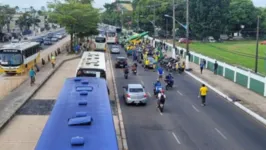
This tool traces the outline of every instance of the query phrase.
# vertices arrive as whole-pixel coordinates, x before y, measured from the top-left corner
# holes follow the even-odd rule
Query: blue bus
[[[79,77],[75,78],[67,78],[54,107],[35,148],[35,150],[119,150],[116,135],[110,103],[106,86],[106,81],[100,78],[86,77]]]

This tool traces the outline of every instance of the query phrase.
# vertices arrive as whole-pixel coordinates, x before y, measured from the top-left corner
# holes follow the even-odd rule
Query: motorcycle
[[[164,109],[164,104],[160,102],[159,107],[159,109],[162,113]]]
[[[135,76],[137,74],[137,70],[135,69],[136,70],[132,70],[132,72]]]
[[[125,73],[124,76],[125,79],[128,79],[128,73]]]
[[[162,111],[163,113],[164,109],[165,98],[164,101],[160,100],[158,100],[157,105],[158,103],[157,109],[158,107],[161,113]]]
[[[173,88],[174,82],[175,81],[171,81],[173,82],[165,80],[166,84],[167,83],[165,88],[166,88],[167,91],[169,88]]]

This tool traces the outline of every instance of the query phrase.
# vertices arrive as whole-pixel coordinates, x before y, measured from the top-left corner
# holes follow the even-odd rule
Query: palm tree
[[[15,6],[16,13],[19,13],[20,9],[19,6]]]

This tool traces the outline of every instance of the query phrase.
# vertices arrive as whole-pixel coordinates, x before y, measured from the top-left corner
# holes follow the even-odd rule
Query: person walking
[[[51,62],[53,69],[55,67],[56,59],[54,55],[51,57]]]
[[[36,73],[33,68],[34,67],[32,67],[29,72],[30,80],[30,85],[32,86],[35,82],[35,77]]]
[[[200,88],[199,92],[199,96],[197,97],[201,98],[202,107],[203,106],[207,105],[206,104],[206,97],[208,92],[208,88],[204,85],[206,84],[202,84],[202,86]]]
[[[200,70],[201,74],[202,74],[204,66],[204,61],[201,61],[200,66]]]
[[[217,74],[218,65],[217,61],[215,61],[214,66],[214,74]]]

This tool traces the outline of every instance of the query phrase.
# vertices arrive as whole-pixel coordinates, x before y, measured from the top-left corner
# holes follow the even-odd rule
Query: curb
[[[185,71],[186,75],[187,74],[198,81],[204,84],[218,94],[230,102],[231,102],[236,106],[248,114],[253,117],[260,122],[266,126],[266,119],[261,116],[258,114],[247,108],[243,105],[238,102],[234,102],[230,97],[218,90],[209,84],[205,81],[193,74],[189,72]]]
[[[111,63],[111,71],[114,88],[114,91],[115,95],[116,103],[118,111],[118,117],[119,123],[120,135],[122,143],[122,150],[128,150],[127,140],[126,136],[125,131],[123,120],[123,118],[120,105],[119,98],[116,85],[115,86],[116,81],[114,75],[112,62],[111,57],[109,52],[107,52]]]
[[[43,86],[54,73],[66,62],[69,61],[79,58],[80,57],[72,57],[74,58],[69,58],[61,61],[52,71],[52,72],[48,74],[40,84],[40,85],[35,88],[32,93],[25,98],[23,103],[20,104],[12,111],[4,122],[0,124],[0,130],[2,130],[9,122],[15,115],[18,110],[31,98],[32,98],[33,95],[37,93],[39,89]],[[26,79],[25,82],[29,80],[27,79]]]

